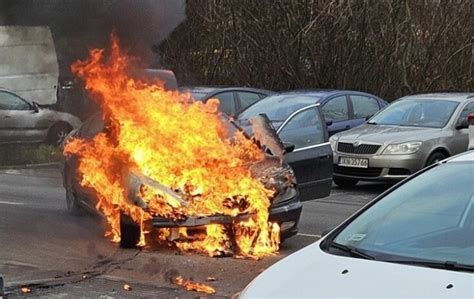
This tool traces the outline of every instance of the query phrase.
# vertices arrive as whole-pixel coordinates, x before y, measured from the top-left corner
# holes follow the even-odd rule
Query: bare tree
[[[392,99],[413,91],[447,89],[474,90],[473,68],[474,60],[474,2],[466,0],[429,1],[393,0],[302,0],[298,1],[286,0],[263,1],[241,0],[189,0],[186,7],[188,19],[176,29],[169,38],[155,49],[165,65],[175,70],[181,83],[193,85],[221,84],[226,85],[248,85],[278,90],[294,88],[342,88],[362,90],[378,94],[387,99]]]

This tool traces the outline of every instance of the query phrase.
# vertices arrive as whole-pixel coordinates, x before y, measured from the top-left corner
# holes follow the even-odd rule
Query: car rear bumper
[[[396,181],[401,180],[423,168],[425,163],[425,159],[421,154],[401,155],[355,155],[340,153],[334,153],[334,177],[355,179],[362,180]],[[368,168],[360,168],[340,166],[338,164],[340,156],[346,157],[361,158],[368,158]]]
[[[298,197],[295,197],[270,209],[269,221],[279,223],[281,230],[281,236],[283,240],[297,233],[298,229],[297,225],[299,221],[302,209],[302,205]],[[159,228],[198,227],[211,224],[220,224],[227,225],[237,221],[244,221],[250,218],[253,215],[247,214],[243,215],[234,216],[222,215],[217,215],[201,217],[189,217],[185,220],[181,221],[174,221],[160,217],[154,217],[151,221],[151,226],[155,228]]]

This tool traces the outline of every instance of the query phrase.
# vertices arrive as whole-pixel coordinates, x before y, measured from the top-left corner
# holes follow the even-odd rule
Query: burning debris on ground
[[[146,245],[145,234],[156,228],[157,240],[176,246],[179,250],[203,253],[212,256],[236,256],[254,258],[275,253],[279,247],[280,226],[269,221],[269,207],[277,197],[285,197],[287,192],[295,192],[293,171],[281,160],[284,150],[281,144],[272,140],[265,142],[266,146],[275,156],[265,153],[262,149],[262,142],[269,138],[267,129],[260,119],[255,120],[255,127],[260,129],[254,139],[250,139],[242,132],[233,128],[233,134],[229,134],[232,123],[223,119],[217,112],[218,100],[205,103],[190,101],[190,95],[167,90],[158,82],[152,85],[137,80],[128,76],[133,60],[120,48],[117,36],[112,36],[112,46],[108,56],[105,50],[93,49],[88,60],[76,62],[72,67],[72,71],[83,80],[87,89],[101,108],[104,127],[102,131],[90,138],[72,138],[65,146],[64,152],[67,157],[75,156],[78,160],[78,174],[81,186],[92,190],[97,198],[96,208],[105,216],[110,226],[107,234],[115,243],[127,239],[138,246]],[[136,240],[125,235],[134,228],[140,233]]]
[[[132,289],[132,287],[128,284],[124,284],[123,287],[123,289],[127,291],[131,291]]]
[[[186,279],[181,276],[177,276],[174,280],[174,283],[180,286],[189,291],[193,291],[210,294],[213,294],[217,291],[212,287],[210,286],[205,284],[192,281],[193,280]]]

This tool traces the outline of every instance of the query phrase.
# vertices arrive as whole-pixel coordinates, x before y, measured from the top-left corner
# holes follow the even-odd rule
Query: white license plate
[[[340,157],[339,160],[339,166],[353,167],[360,168],[368,168],[368,159],[360,158]]]

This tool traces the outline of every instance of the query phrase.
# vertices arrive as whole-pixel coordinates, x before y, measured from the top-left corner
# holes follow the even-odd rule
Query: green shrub
[[[42,163],[55,162],[59,161],[62,154],[61,148],[55,147],[50,145],[42,144],[11,144],[7,145],[0,145],[0,166],[9,166],[29,164],[37,164]]]

